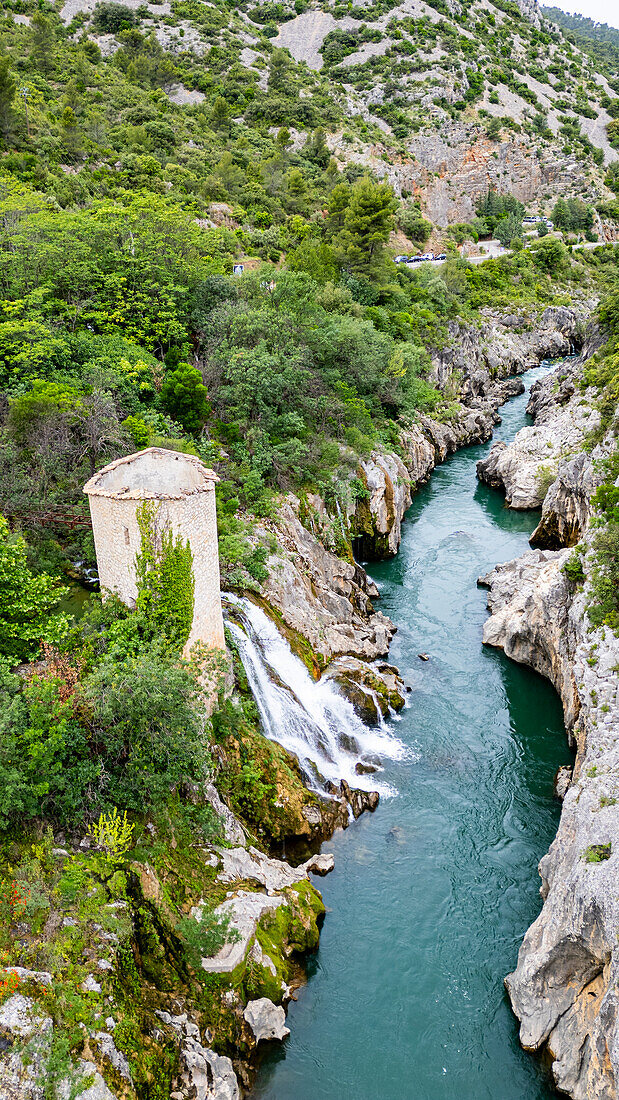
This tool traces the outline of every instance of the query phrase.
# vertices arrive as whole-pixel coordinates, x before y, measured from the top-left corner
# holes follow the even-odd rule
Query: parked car
[[[411,264],[415,264],[420,262],[425,258],[421,255],[417,255],[417,256],[410,257],[410,259],[406,262],[410,265]]]
[[[399,255],[394,258],[394,261],[396,264],[405,263],[409,261],[409,256],[407,255]]]
[[[437,261],[444,261],[448,258],[447,257],[446,253],[443,253],[439,254],[435,254],[433,258]]]

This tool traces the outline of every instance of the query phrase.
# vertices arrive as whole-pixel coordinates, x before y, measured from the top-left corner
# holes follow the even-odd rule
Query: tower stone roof
[[[151,447],[118,459],[99,470],[86,484],[83,491],[90,497],[103,497],[120,500],[145,500],[149,499],[164,500],[178,500],[195,494],[212,491],[219,480],[218,475],[205,466],[198,457],[156,447]]]

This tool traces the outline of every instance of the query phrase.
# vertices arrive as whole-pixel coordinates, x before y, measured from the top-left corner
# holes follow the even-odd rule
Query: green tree
[[[0,132],[4,138],[8,137],[11,131],[14,120],[13,103],[15,96],[17,86],[10,69],[10,62],[8,57],[0,58]]]
[[[329,197],[328,210],[328,215],[326,227],[326,235],[329,239],[333,239],[337,237],[342,233],[345,224],[346,216],[350,201],[350,186],[346,183],[337,183],[333,188]]]
[[[286,175],[286,188],[287,192],[286,199],[286,204],[289,210],[293,213],[302,214],[307,212],[307,184],[304,176],[301,170],[297,168],[292,168]]]
[[[328,166],[331,156],[325,140],[325,133],[321,126],[314,131],[312,137],[305,143],[304,152],[307,158],[324,169]]]
[[[400,227],[407,237],[412,241],[420,245],[426,242],[430,237],[432,230],[432,224],[423,218],[419,205],[415,204],[401,208],[397,216],[397,220]]]
[[[278,131],[276,138],[277,145],[280,147],[283,153],[290,145],[292,141],[290,131],[286,126],[282,126]]]
[[[568,253],[565,245],[555,237],[548,237],[537,242],[531,250],[536,267],[548,274],[555,275],[562,271],[567,270],[568,264]]]
[[[500,141],[502,129],[502,122],[500,118],[494,117],[488,123],[485,131],[487,138],[491,141]]]
[[[100,34],[116,34],[135,25],[136,21],[136,13],[122,3],[112,2],[97,3],[92,16],[92,28]]]
[[[99,807],[91,806],[91,812],[106,804],[137,812],[165,803],[173,787],[184,780],[203,781],[209,775],[210,761],[206,750],[199,704],[200,690],[195,673],[188,665],[169,653],[167,642],[160,638],[139,647],[137,653],[119,660],[112,654],[101,662],[84,684],[83,694],[88,710],[93,743],[100,748],[99,765],[103,779],[98,785]]]
[[[214,101],[211,119],[213,127],[217,130],[225,131],[229,129],[230,121],[230,109],[228,103],[224,97],[218,96]]]
[[[277,91],[287,91],[290,66],[290,59],[287,51],[279,48],[274,48],[271,57],[269,69],[268,86],[270,90]]]
[[[523,234],[521,217],[511,212],[508,216],[499,220],[496,226],[495,232],[498,239],[503,247],[507,247],[515,240],[522,240],[522,234]]]
[[[197,434],[202,427],[209,412],[207,393],[199,370],[188,363],[181,363],[176,369],[166,375],[161,391],[161,399],[164,409],[190,433]]]
[[[394,215],[397,205],[391,187],[386,184],[376,184],[368,177],[364,177],[353,185],[345,217],[344,227],[339,240],[343,266],[354,273],[367,276],[379,269],[384,259],[386,243],[394,226]]]
[[[11,534],[6,519],[0,515],[0,657],[6,657],[17,662],[31,657],[37,650],[41,642],[55,644],[62,638],[68,627],[67,616],[51,613],[68,590],[60,586],[56,580],[46,574],[33,575],[27,563],[27,547],[23,537]]]
[[[560,229],[569,228],[569,216],[566,202],[561,197],[557,202],[552,212],[552,217],[555,227]]]
[[[80,153],[83,147],[82,137],[76,116],[72,106],[66,105],[60,118],[61,136],[63,151],[70,159],[75,159]]]
[[[56,38],[51,20],[40,11],[36,11],[31,18],[30,24],[31,40],[31,56],[35,66],[45,74],[49,74],[54,69],[54,57]]]

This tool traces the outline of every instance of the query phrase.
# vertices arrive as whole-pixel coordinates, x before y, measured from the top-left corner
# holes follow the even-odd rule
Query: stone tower
[[[157,520],[189,543],[192,551],[195,587],[193,624],[184,652],[188,652],[194,642],[201,641],[210,647],[225,648],[220,586],[216,516],[215,487],[218,477],[196,457],[156,447],[152,447],[119,459],[101,469],[85,485],[84,490],[89,499],[101,591],[115,592],[127,606],[134,606],[137,595],[135,557],[142,547],[136,512],[142,501],[150,500],[158,505]]]

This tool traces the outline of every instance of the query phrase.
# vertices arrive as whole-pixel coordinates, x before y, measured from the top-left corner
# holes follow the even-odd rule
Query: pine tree
[[[10,134],[14,119],[14,113],[12,105],[14,100],[17,86],[9,67],[9,58],[0,58],[0,132],[5,139]]]
[[[321,126],[314,131],[312,138],[307,141],[304,151],[306,155],[309,159],[320,167],[324,169],[329,165],[331,155],[325,141],[325,133]]]
[[[77,157],[80,153],[82,149],[82,137],[76,116],[71,106],[67,105],[64,109],[60,120],[63,150],[68,157],[73,158]]]
[[[555,205],[552,215],[552,219],[556,227],[560,229],[568,229],[569,217],[567,206],[563,199],[559,199]]]
[[[340,235],[344,228],[346,214],[350,201],[351,188],[347,183],[337,183],[333,188],[329,197],[328,212],[328,218],[326,228],[326,236],[331,239],[335,238]]]
[[[497,224],[496,231],[496,235],[500,242],[504,247],[508,247],[514,240],[522,240],[522,219],[516,213],[510,213],[507,217],[500,219]]]
[[[287,87],[288,78],[290,66],[290,60],[287,51],[275,47],[272,53],[269,71],[268,86],[269,90],[278,91],[285,91]]]
[[[350,195],[350,200],[345,216],[344,228],[336,245],[339,245],[344,266],[353,273],[367,276],[380,267],[384,258],[385,245],[394,226],[394,214],[397,204],[390,186],[386,184],[376,184],[367,176],[353,184]]]
[[[52,71],[54,65],[55,33],[50,19],[37,10],[32,17],[30,25],[31,35],[31,57],[36,67],[46,74]]]
[[[218,96],[215,100],[212,113],[212,124],[215,129],[223,131],[229,129],[230,113],[228,104],[225,98]]]

